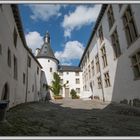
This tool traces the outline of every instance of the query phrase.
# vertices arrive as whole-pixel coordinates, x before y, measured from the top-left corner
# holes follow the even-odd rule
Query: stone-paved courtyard
[[[118,104],[111,104],[103,103],[91,100],[84,101],[79,99],[73,100],[62,100],[52,101],[49,103],[38,102],[23,104],[19,105],[11,109],[7,113],[7,121],[3,123],[0,123],[0,135],[3,136],[7,135],[8,136],[65,136],[129,136],[127,135],[136,136],[140,136],[140,109]]]

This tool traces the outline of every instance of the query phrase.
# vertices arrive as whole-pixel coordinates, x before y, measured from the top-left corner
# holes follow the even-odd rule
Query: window
[[[28,67],[31,67],[31,59],[28,55],[28,59],[27,62],[28,60],[27,64],[28,62]]]
[[[50,68],[50,72],[52,72],[52,68]]]
[[[60,79],[60,84],[63,84],[63,79]]]
[[[117,30],[115,30],[111,36],[111,39],[114,53],[116,59],[117,58],[121,55],[121,53],[120,46],[118,37]]]
[[[110,87],[111,86],[110,81],[109,72],[105,72],[107,73],[104,73],[105,87]]]
[[[76,88],[76,92],[79,93],[80,93],[80,88]]]
[[[75,72],[75,75],[78,76],[79,76],[79,72]]]
[[[96,63],[96,72],[98,73],[100,70],[99,62],[99,58],[98,53],[95,57]]]
[[[76,84],[80,84],[80,82],[79,78],[76,78]]]
[[[93,59],[91,63],[92,71],[92,72],[93,77],[95,73],[94,68],[94,61]]]
[[[104,39],[103,35],[102,26],[100,26],[99,30],[98,30],[100,42],[100,45],[102,43]]]
[[[67,76],[69,73],[70,72],[67,72]]]
[[[67,79],[66,83],[68,84],[69,82]]]
[[[110,30],[112,26],[113,26],[114,22],[114,16],[112,6],[110,4],[110,6],[107,13],[109,25]]]
[[[88,66],[89,78],[90,80],[91,76],[90,65]]]
[[[138,35],[137,36],[136,26],[135,25],[133,16],[130,6],[128,6],[123,16],[123,20],[124,28],[125,32],[128,45],[129,45],[133,42],[134,42]]]
[[[103,62],[103,67],[106,67],[107,65],[107,58],[105,46],[104,45],[101,49],[102,58]]]
[[[132,56],[131,59],[133,70],[135,79],[136,78],[140,78],[140,50]]]
[[[101,89],[102,88],[101,77],[100,75],[97,79],[98,83],[98,88]]]
[[[63,72],[59,72],[59,75],[62,76],[63,76]]]
[[[13,36],[14,42],[15,48],[17,44],[17,33],[15,27],[14,29]]]
[[[25,73],[23,73],[23,84],[25,84]]]
[[[47,61],[50,62],[50,60]]]
[[[11,67],[11,52],[9,48],[8,47],[7,58],[7,62],[9,67]]]
[[[37,76],[39,73],[39,67],[37,67]]]
[[[18,80],[17,79],[18,71],[17,63],[17,59],[14,55],[14,79]]]
[[[0,10],[3,11],[3,8],[1,3],[0,6]]]

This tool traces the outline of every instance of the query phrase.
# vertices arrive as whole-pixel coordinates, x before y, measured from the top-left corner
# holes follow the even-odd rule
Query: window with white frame
[[[108,65],[107,60],[106,50],[105,45],[101,48],[102,62],[103,60],[103,67],[106,67]]]
[[[111,4],[110,6],[107,13],[109,25],[110,30],[113,25],[115,20],[114,21],[114,16],[112,6]]]
[[[121,51],[119,42],[117,30],[115,29],[116,30],[112,33],[111,38],[113,49],[115,58],[117,58],[121,55]]]
[[[111,86],[110,81],[110,79],[109,72],[105,72],[107,73],[104,73],[105,87],[110,87]]]
[[[135,41],[138,36],[135,23],[134,20],[133,13],[132,13],[130,5],[126,8],[126,9],[123,16],[123,20],[124,28],[125,32],[128,45],[129,45],[133,42]]]
[[[136,78],[140,78],[140,50],[136,52],[131,58],[132,65],[133,69],[135,79]]]

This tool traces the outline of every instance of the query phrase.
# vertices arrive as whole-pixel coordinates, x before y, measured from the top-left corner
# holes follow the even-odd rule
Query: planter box
[[[54,99],[62,99],[64,98],[60,95],[56,96],[54,96]]]

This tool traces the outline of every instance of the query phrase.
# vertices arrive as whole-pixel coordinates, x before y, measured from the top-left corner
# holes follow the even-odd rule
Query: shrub
[[[73,100],[74,99],[79,99],[79,97],[74,89],[72,89],[70,93]]]
[[[94,99],[100,100],[99,96],[94,96]]]

